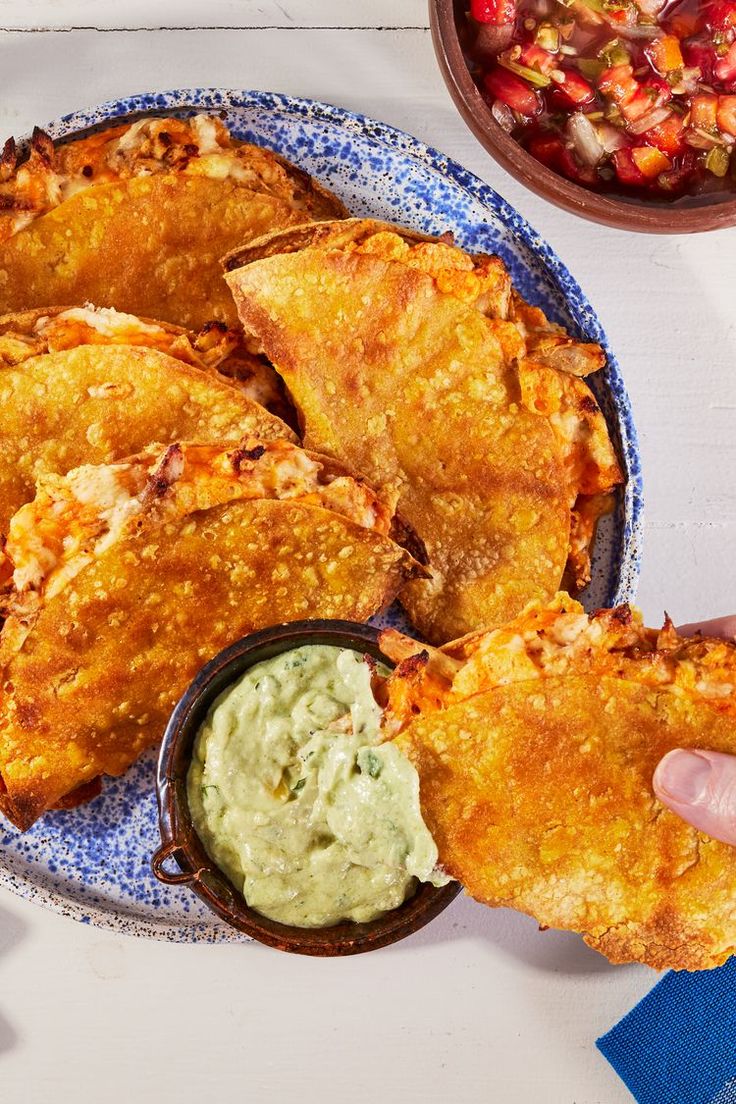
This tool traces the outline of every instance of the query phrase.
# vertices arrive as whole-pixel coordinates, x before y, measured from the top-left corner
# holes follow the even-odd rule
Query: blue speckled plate
[[[641,479],[636,437],[628,397],[617,365],[593,309],[564,265],[524,219],[488,186],[454,162],[402,132],[362,116],[320,103],[267,93],[195,89],[136,96],[65,116],[47,128],[55,140],[132,113],[219,111],[237,137],[271,147],[309,171],[339,195],[353,213],[398,221],[425,233],[453,231],[459,244],[473,251],[500,253],[522,295],[578,336],[602,343],[608,354],[608,369],[592,382],[629,476],[626,488],[620,493],[615,513],[601,525],[594,556],[594,578],[584,599],[589,608],[633,599],[639,564],[641,532]],[[178,941],[217,941],[243,938],[217,919],[187,890],[162,886],[152,875],[148,861],[158,842],[153,755],[147,756],[121,779],[106,781],[102,797],[77,810],[49,815],[25,834],[0,827],[0,886],[83,922],[132,933]]]

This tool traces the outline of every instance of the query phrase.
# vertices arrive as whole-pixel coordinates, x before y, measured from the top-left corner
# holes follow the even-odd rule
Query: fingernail
[[[692,751],[677,749],[670,752],[662,759],[655,773],[655,785],[661,792],[672,800],[681,804],[696,805],[705,796],[711,771],[711,763],[707,758]]]

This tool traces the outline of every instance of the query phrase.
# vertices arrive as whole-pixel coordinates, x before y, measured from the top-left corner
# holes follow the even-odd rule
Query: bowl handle
[[[169,859],[175,856],[176,852],[181,849],[175,841],[168,841],[160,846],[152,856],[151,865],[154,874],[158,880],[169,885],[177,885],[187,883],[197,878],[200,872],[186,872],[181,870],[176,873],[167,871],[163,864]]]

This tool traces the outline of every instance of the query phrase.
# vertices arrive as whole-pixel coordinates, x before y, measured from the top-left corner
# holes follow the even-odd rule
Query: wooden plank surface
[[[299,1097],[308,1104],[435,1102],[527,1104],[625,1104],[629,1096],[593,1048],[593,1040],[651,986],[656,976],[641,968],[610,968],[572,936],[540,932],[525,918],[460,902],[422,934],[388,951],[340,962],[300,960],[257,947],[186,947],[131,940],[62,920],[2,893],[0,897],[0,1093],[3,1104],[156,1101],[196,1104],[217,1092],[281,1104]],[[555,209],[518,186],[486,155],[458,118],[434,63],[421,0],[290,0],[256,3],[214,0],[210,4],[31,0],[23,5],[0,0],[0,52],[0,135],[22,132],[68,110],[139,91],[206,85],[277,90],[344,105],[401,127],[459,160],[506,195],[551,243],[584,287],[604,322],[627,379],[641,439],[646,484],[647,524],[640,598],[647,617],[656,621],[665,607],[679,620],[736,610],[732,550],[736,542],[736,260],[736,229],[706,236],[650,238],[594,227]],[[242,30],[195,30],[204,23]]]
[[[369,0],[363,3],[352,0],[210,0],[204,3],[193,0],[154,2],[147,0],[126,0],[124,4],[102,3],[97,0],[26,0],[22,4],[14,0],[0,0],[0,28],[65,30],[87,27],[118,31],[133,28],[269,28],[332,27],[347,31],[353,28],[378,27],[400,27],[423,28],[429,26],[426,0]]]

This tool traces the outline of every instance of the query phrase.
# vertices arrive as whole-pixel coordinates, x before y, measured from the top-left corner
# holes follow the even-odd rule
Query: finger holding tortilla
[[[22,830],[102,774],[120,775],[144,749],[158,742],[173,705],[204,662],[233,640],[265,625],[312,617],[364,620],[391,601],[406,578],[420,568],[389,536],[395,496],[381,497],[333,461],[309,454],[286,442],[249,441],[229,446],[172,445],[114,465],[88,466],[43,481],[37,498],[14,517],[5,551],[13,581],[5,597],[0,652],[4,691],[0,706],[0,808]]]
[[[728,755],[708,750],[693,751],[677,747],[668,752],[659,763],[654,773],[653,786],[658,798],[674,812],[700,831],[736,848],[736,755]]]
[[[736,644],[714,638],[682,638],[668,622],[661,631],[644,628],[640,616],[624,607],[587,616],[577,603],[562,594],[549,606],[532,605],[519,619],[492,632],[472,634],[437,651],[418,645],[412,657],[407,639],[386,632],[380,645],[401,661],[389,680],[385,730],[418,767],[422,813],[437,843],[442,863],[480,902],[526,911],[544,926],[575,930],[613,962],[641,961],[657,968],[702,969],[718,965],[736,951],[736,851],[677,817],[658,800],[651,782],[658,762],[676,748],[708,754],[736,754]]]
[[[212,441],[252,434],[265,440],[295,437],[287,426],[214,372],[206,372],[152,349],[119,345],[83,345],[75,348],[33,357],[13,367],[0,367],[0,401],[3,411],[3,432],[0,441],[0,533],[5,533],[12,514],[33,496],[36,479],[47,472],[64,472],[82,463],[104,463],[137,451],[155,441],[165,444],[177,439]]]
[[[680,626],[679,631],[682,635],[693,635],[700,633],[706,636],[722,637],[726,639],[736,639],[736,614],[709,620],[687,624]]]

